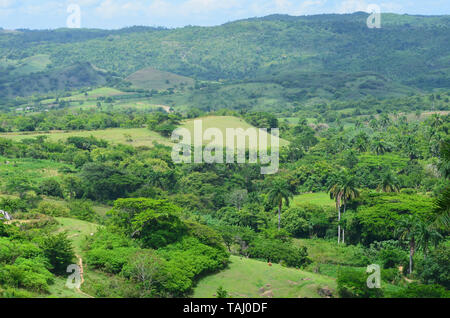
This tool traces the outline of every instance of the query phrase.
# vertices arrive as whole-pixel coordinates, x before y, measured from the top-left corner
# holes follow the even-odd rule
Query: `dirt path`
[[[76,255],[77,258],[79,263],[80,273],[81,282],[80,287],[84,282],[84,272],[83,261],[81,257],[82,256]],[[94,298],[94,297],[90,295],[83,292],[80,288],[76,288],[76,291],[81,294],[89,298]]]

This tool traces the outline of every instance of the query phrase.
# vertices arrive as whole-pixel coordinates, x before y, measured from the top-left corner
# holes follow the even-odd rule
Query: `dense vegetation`
[[[189,27],[171,30],[137,27],[114,31],[90,30],[27,31],[0,33],[0,209],[12,214],[12,221],[0,216],[0,297],[74,296],[127,297],[239,296],[227,273],[238,276],[240,266],[249,275],[261,276],[262,267],[283,277],[294,290],[301,283],[292,280],[299,272],[303,286],[314,280],[301,297],[450,297],[449,204],[450,121],[449,112],[448,17],[387,16],[382,30],[367,30],[364,14],[352,14],[303,17],[276,16],[239,21],[212,28]],[[174,164],[170,136],[176,127],[189,127],[193,120],[205,118],[222,129],[231,119],[237,127],[280,128],[280,170],[274,175],[261,175],[261,162],[254,164]],[[67,265],[84,262],[84,289],[68,295],[64,286]],[[380,289],[368,289],[366,267],[372,264],[380,265],[382,280]],[[245,288],[247,295],[271,295],[262,281]],[[280,287],[280,295],[299,296]],[[136,130],[144,142],[134,144]],[[205,281],[217,283],[212,293]],[[125,80],[132,73],[136,83]]]

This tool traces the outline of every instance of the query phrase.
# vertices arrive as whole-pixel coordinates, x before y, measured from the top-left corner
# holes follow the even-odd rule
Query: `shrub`
[[[444,243],[440,245],[428,255],[426,259],[422,261],[417,264],[417,271],[422,281],[428,284],[439,284],[443,286],[448,289],[450,289],[450,243]]]
[[[393,294],[392,297],[397,298],[450,298],[450,292],[446,290],[443,286],[437,285],[426,285],[415,283],[411,283],[405,288],[400,291]]]
[[[60,184],[57,180],[53,179],[44,179],[39,185],[37,189],[37,193],[40,194],[57,197],[63,197],[63,192]]]
[[[338,272],[337,285],[338,283],[338,293],[340,297],[345,298],[378,298],[383,296],[382,290],[378,288],[371,289],[367,287],[367,276],[365,272],[361,270],[346,267],[344,268],[340,268]]]
[[[75,257],[71,241],[67,237],[67,233],[59,233],[59,234],[48,236],[42,239],[39,245],[42,250],[44,254],[48,259],[52,267],[53,272],[60,274],[66,272],[67,266],[71,264],[74,257]]]
[[[282,261],[286,266],[300,268],[307,265],[311,262],[308,256],[306,247],[294,247],[291,243],[287,242],[283,242],[282,240],[267,239],[259,237],[251,242],[247,252],[250,257],[255,258],[263,259],[269,262],[273,262],[277,263]]]

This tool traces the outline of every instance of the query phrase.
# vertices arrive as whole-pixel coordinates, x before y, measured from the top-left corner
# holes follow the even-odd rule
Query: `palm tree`
[[[433,210],[435,214],[435,225],[440,226],[446,227],[448,228],[450,224],[450,185],[447,180],[447,184],[443,191],[435,201]],[[441,155],[441,161],[439,167],[442,176],[447,179],[450,177],[450,141],[445,141],[441,143],[441,147],[440,151]]]
[[[343,193],[343,178],[340,176],[336,176],[334,181],[329,188],[328,191],[330,194],[330,198],[335,200],[336,204],[336,210],[338,213],[338,244],[340,243],[341,239],[341,227],[340,223],[341,219],[341,204]]]
[[[381,155],[389,151],[389,147],[388,146],[383,139],[380,139],[375,141],[374,142],[372,146],[372,147],[374,151],[377,155]]]
[[[450,187],[448,184],[446,187],[437,199],[435,200],[434,205],[435,223],[437,226],[441,226],[447,228],[450,226]]]
[[[293,194],[289,187],[288,183],[283,179],[279,178],[275,178],[271,183],[268,192],[268,198],[269,202],[273,205],[278,205],[278,231],[281,227],[281,211],[284,198],[287,207],[289,205],[289,201],[293,196]]]
[[[343,215],[345,214],[346,210],[347,203],[357,198],[360,194],[357,188],[356,182],[356,178],[353,175],[346,173],[343,175],[342,182],[342,186],[341,188],[342,192],[342,196],[341,198],[344,206]],[[342,232],[342,243],[345,243],[345,230],[343,227]]]
[[[378,185],[377,190],[380,191],[388,193],[393,192],[397,192],[399,191],[398,182],[396,178],[394,176],[391,171],[388,171],[383,174],[382,175]]]
[[[440,241],[443,237],[442,236],[431,224],[421,221],[417,224],[417,245],[421,247],[423,251],[424,255],[424,258],[426,258],[428,253],[429,246],[430,242],[432,245],[437,246]]]
[[[408,215],[399,220],[397,226],[396,230],[396,234],[400,239],[408,242],[410,251],[409,256],[409,274],[413,273],[412,272],[413,266],[413,257],[415,253],[416,249],[417,240],[420,236],[418,229],[418,224],[421,222],[417,218],[411,215]]]

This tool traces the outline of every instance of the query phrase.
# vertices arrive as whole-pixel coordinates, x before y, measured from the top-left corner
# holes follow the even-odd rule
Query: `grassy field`
[[[77,254],[81,254],[81,246],[84,238],[96,232],[99,225],[92,223],[80,220],[69,218],[64,218],[58,217],[56,219],[60,225],[59,231],[67,231],[68,236],[73,243],[74,249]]]
[[[237,117],[231,116],[207,116],[209,117],[204,117],[193,120],[186,121],[182,126],[190,131],[192,139],[192,142],[194,142],[194,123],[197,119],[202,121],[203,134],[205,130],[211,128],[218,128],[222,132],[223,138],[223,145],[226,146],[226,128],[241,128],[245,130],[249,128],[255,128],[246,122],[242,119]],[[270,145],[270,138],[268,133],[258,130],[258,140],[261,138],[265,138],[267,141],[269,147]],[[285,146],[289,143],[285,140],[280,138],[279,143],[280,147]],[[203,144],[206,145],[210,143],[209,141],[203,141]],[[196,139],[199,136],[195,136]],[[246,143],[248,144],[248,138]],[[199,137],[202,139],[202,136]]]
[[[229,268],[214,275],[208,276],[200,280],[194,291],[193,298],[213,298],[218,287],[221,286],[228,292],[231,297],[238,298],[264,298],[271,294],[276,298],[281,298],[285,297],[292,298],[304,297],[315,298],[320,297],[316,290],[326,286],[333,290],[336,290],[336,283],[333,278],[296,269],[283,267],[277,264],[270,266],[267,263],[251,259],[242,258],[235,256],[231,256],[231,262]]]
[[[292,202],[293,207],[294,206],[299,206],[303,204],[312,204],[327,207],[335,207],[335,201],[331,199],[330,198],[329,194],[324,192],[319,192],[317,193],[307,193],[295,196]]]
[[[68,218],[56,218],[60,226],[59,227],[58,231],[67,231],[68,237],[72,241],[76,255],[81,255],[81,245],[83,240],[85,236],[88,236],[96,231],[99,225],[79,220]],[[76,291],[75,289],[70,289],[65,286],[68,277],[62,276],[57,276],[50,288],[50,293],[49,298],[88,298],[88,296]],[[85,266],[84,271],[84,275],[88,274]]]
[[[97,138],[106,140],[114,144],[127,144],[135,146],[152,146],[154,141],[162,144],[171,145],[170,141],[156,133],[144,128],[113,128],[109,129],[92,131],[60,131],[42,132],[10,133],[0,134],[0,138],[8,138],[16,141],[43,135],[48,137],[48,139],[52,141],[65,140],[69,137],[75,136],[88,137],[92,135]],[[128,141],[128,134],[131,138],[131,141]]]
[[[21,60],[19,63],[17,63],[16,67],[12,73],[12,74],[17,75],[24,75],[36,72],[44,71],[47,66],[47,65],[52,64],[50,60],[49,55],[44,54],[41,54],[37,55],[31,56]]]
[[[68,166],[67,164],[63,164],[48,160],[33,159],[27,158],[15,158],[13,159],[0,156],[0,185],[4,186],[7,181],[17,177],[25,178],[32,184],[37,184],[46,178],[59,176],[58,170],[64,166]]]
[[[146,89],[152,89],[159,90],[166,89],[183,84],[187,86],[193,86],[194,80],[188,77],[182,76],[168,72],[160,71],[150,67],[138,71],[132,74],[125,79],[132,83],[134,87]]]

